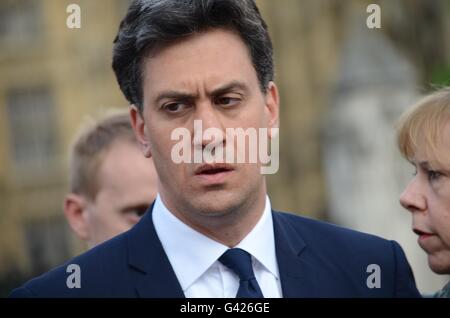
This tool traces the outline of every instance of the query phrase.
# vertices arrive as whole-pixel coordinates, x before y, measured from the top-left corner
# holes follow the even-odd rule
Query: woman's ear
[[[143,153],[145,157],[150,158],[151,156],[150,144],[148,138],[148,131],[144,120],[142,114],[139,110],[135,105],[131,105],[129,109],[130,119],[133,130],[137,139],[141,146]]]

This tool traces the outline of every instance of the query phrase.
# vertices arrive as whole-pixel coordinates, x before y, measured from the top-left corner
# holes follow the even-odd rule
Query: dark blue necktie
[[[232,248],[234,249],[229,249],[218,259],[221,263],[233,271],[238,275],[240,279],[240,283],[236,298],[262,298],[264,297],[259,286],[254,274],[252,266],[251,255],[245,251],[239,248]]]

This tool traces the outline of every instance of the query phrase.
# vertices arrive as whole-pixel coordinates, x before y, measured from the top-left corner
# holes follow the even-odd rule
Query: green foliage
[[[444,65],[444,66],[436,68],[434,70],[431,75],[431,82],[433,86],[439,86],[437,87],[446,86],[450,86],[450,65]]]

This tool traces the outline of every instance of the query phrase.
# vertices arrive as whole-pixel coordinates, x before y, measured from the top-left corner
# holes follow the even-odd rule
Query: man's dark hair
[[[121,89],[128,101],[143,111],[142,71],[143,59],[148,56],[153,49],[160,47],[178,39],[213,28],[221,28],[235,30],[244,42],[249,50],[253,65],[257,74],[261,90],[265,92],[269,82],[273,80],[274,75],[272,45],[268,32],[266,24],[263,20],[253,0],[134,0],[125,17],[121,22],[118,33],[114,41],[113,58],[112,66]]]

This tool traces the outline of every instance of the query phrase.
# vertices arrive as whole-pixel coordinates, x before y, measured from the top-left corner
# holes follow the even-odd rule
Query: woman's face
[[[412,179],[400,197],[400,202],[403,207],[411,212],[412,216],[412,229],[418,236],[418,243],[423,250],[427,253],[429,266],[435,272],[439,274],[450,274],[450,162],[447,164],[438,163],[434,158],[427,157],[423,147],[418,147],[412,162],[416,170]],[[450,122],[444,129],[443,141],[440,147],[439,151],[446,150],[450,159]]]

